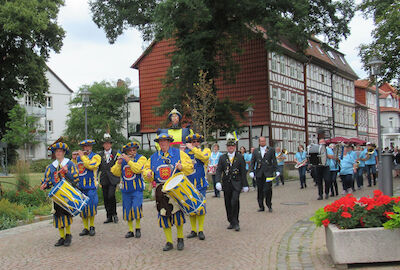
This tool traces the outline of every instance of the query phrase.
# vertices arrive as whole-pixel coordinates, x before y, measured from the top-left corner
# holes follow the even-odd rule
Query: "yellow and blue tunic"
[[[180,161],[182,166],[182,171],[176,170],[176,173],[181,172],[187,175],[191,174],[193,171],[193,164],[189,156],[185,153],[176,148],[169,148],[167,152],[159,151],[153,154],[147,161],[144,167],[143,174],[146,181],[150,182],[154,180],[158,184],[163,184],[171,177],[174,170],[175,165]],[[180,226],[186,222],[183,211],[179,209],[177,212],[168,217],[158,214],[159,224],[160,228],[169,228],[175,225]],[[152,177],[148,178],[147,177],[148,172],[152,172]]]
[[[80,215],[84,218],[95,216],[97,212],[98,199],[97,190],[97,170],[101,162],[101,156],[90,151],[89,155],[85,155],[81,158],[79,155],[76,160],[79,173],[79,182],[78,187],[85,195],[89,197],[89,200],[87,205],[82,211]]]
[[[74,185],[79,181],[78,175],[78,171],[75,165],[70,159],[64,158],[64,160],[60,163],[56,160],[52,163],[46,167],[44,175],[41,184],[46,184],[46,188],[50,188],[56,186],[60,181],[64,179]],[[72,215],[61,207],[58,204],[54,203],[55,212],[53,216],[53,224],[55,228],[63,228],[72,224]],[[65,174],[62,170],[62,172],[57,173],[63,166],[67,166],[68,170]]]
[[[123,204],[123,220],[130,221],[134,219],[141,219],[143,215],[142,213],[143,195],[143,191],[145,187],[143,179],[141,174],[143,167],[147,160],[143,155],[136,154],[134,158],[127,163],[124,159],[120,165],[117,161],[110,171],[117,177],[122,177],[121,188]]]
[[[181,144],[186,143],[186,137],[194,133],[192,129],[188,128],[170,127],[172,128],[166,129],[159,129],[156,134],[160,134],[165,133],[171,135],[174,140],[171,142],[171,146],[180,148],[179,147]],[[156,143],[156,149],[160,150],[158,143]]]
[[[200,149],[195,147],[192,150],[188,149],[184,150],[192,160],[192,163],[194,163],[194,172],[187,176],[190,181],[205,198],[208,185],[205,171],[207,167],[211,153],[211,150],[208,148]],[[204,212],[198,213],[198,215],[202,215],[206,213],[205,202],[204,203]]]

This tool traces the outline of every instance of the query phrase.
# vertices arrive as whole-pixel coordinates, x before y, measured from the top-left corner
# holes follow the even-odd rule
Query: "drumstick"
[[[171,176],[175,174],[175,172],[177,169],[177,165],[181,163],[180,159],[176,164],[173,172],[172,172]]]

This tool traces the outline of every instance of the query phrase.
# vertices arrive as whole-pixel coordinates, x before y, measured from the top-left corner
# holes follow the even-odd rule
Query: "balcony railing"
[[[400,127],[383,127],[382,130],[382,134],[391,133],[400,133]]]
[[[24,106],[26,110],[28,115],[36,116],[37,117],[42,117],[46,116],[46,109],[45,107],[29,106]]]

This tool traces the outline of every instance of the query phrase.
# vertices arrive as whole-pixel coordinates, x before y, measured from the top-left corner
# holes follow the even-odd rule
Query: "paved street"
[[[105,217],[105,210],[100,210],[96,218],[96,235],[92,237],[87,236],[83,237],[77,236],[83,227],[80,218],[75,218],[72,228],[73,239],[71,247],[53,247],[58,237],[58,232],[49,221],[45,221],[0,232],[0,269],[136,269],[166,269],[172,267],[178,269],[248,269],[332,269],[333,267],[325,247],[324,230],[313,225],[308,219],[316,209],[334,200],[317,201],[317,191],[311,180],[307,179],[308,188],[300,191],[298,182],[289,182],[284,186],[275,187],[273,191],[273,213],[265,212],[257,213],[256,191],[251,190],[248,194],[241,194],[240,233],[226,229],[227,223],[224,209],[223,198],[213,198],[208,194],[206,223],[205,227],[206,241],[195,239],[185,240],[185,249],[181,251],[173,250],[169,252],[161,251],[165,241],[163,232],[158,226],[154,202],[147,202],[144,206],[144,217],[142,221],[142,239],[125,239],[124,236],[127,231],[127,223],[121,220],[118,224],[103,224]],[[356,192],[357,196],[372,194],[372,187]],[[185,226],[185,234],[190,233],[190,226],[188,222]],[[174,228],[174,245],[176,249],[176,232]],[[117,210],[121,218],[121,207]]]

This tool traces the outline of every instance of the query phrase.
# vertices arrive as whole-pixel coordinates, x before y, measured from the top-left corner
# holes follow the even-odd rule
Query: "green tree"
[[[348,23],[354,15],[354,4],[352,0],[335,1],[331,0],[324,1],[314,0],[282,0],[276,1],[254,0],[167,0],[163,1],[145,0],[116,1],[112,0],[91,0],[90,4],[94,22],[105,31],[109,40],[112,44],[124,30],[130,27],[135,27],[141,31],[145,40],[174,40],[176,49],[171,55],[171,64],[168,70],[164,82],[164,87],[159,96],[161,104],[156,111],[160,116],[170,110],[176,104],[182,108],[187,96],[193,96],[194,89],[192,84],[197,82],[199,70],[207,72],[207,79],[223,78],[227,82],[234,83],[239,67],[234,57],[242,52],[241,45],[244,40],[256,37],[265,38],[266,49],[279,50],[278,42],[283,39],[289,41],[298,48],[301,53],[307,46],[307,40],[313,35],[324,35],[327,39],[327,43],[336,47],[341,38],[349,35]],[[218,89],[213,85],[215,96]]]
[[[62,46],[62,40],[64,36],[64,31],[57,23],[57,17],[60,7],[65,2],[62,0],[0,0],[0,92],[0,119],[5,120],[0,122],[0,139],[6,131],[5,123],[8,119],[8,112],[16,103],[15,98],[25,94],[29,94],[35,102],[43,103],[45,98],[44,94],[48,88],[48,84],[45,74],[47,68],[46,63],[51,50],[59,52]]]
[[[389,82],[394,79],[400,80],[400,43],[399,39],[400,35],[400,0],[365,0],[360,4],[359,8],[367,19],[372,16],[376,28],[372,32],[372,42],[368,44],[364,44],[360,46],[360,55],[364,64],[364,69],[368,70],[369,68],[367,64],[372,56],[378,56],[384,63],[382,67],[383,75],[383,80]]]
[[[65,132],[66,137],[66,141],[72,149],[78,149],[77,145],[80,141],[85,139],[84,120],[84,109],[80,92],[87,89],[90,93],[90,103],[87,107],[88,134],[88,138],[96,140],[95,150],[100,150],[102,146],[101,142],[105,133],[109,130],[114,143],[114,149],[122,146],[127,140],[122,133],[126,117],[126,99],[128,92],[127,86],[118,87],[106,82],[95,83],[81,87],[76,97],[70,103],[71,108],[66,122],[67,128]]]
[[[18,104],[17,104],[9,111],[8,115],[9,121],[5,123],[7,130],[2,140],[18,148],[24,148],[24,159],[26,160],[27,147],[30,145],[34,145],[39,143],[38,136],[39,136],[45,133],[45,131],[40,129],[42,128],[38,122],[39,118],[37,117],[28,115],[25,109]]]

